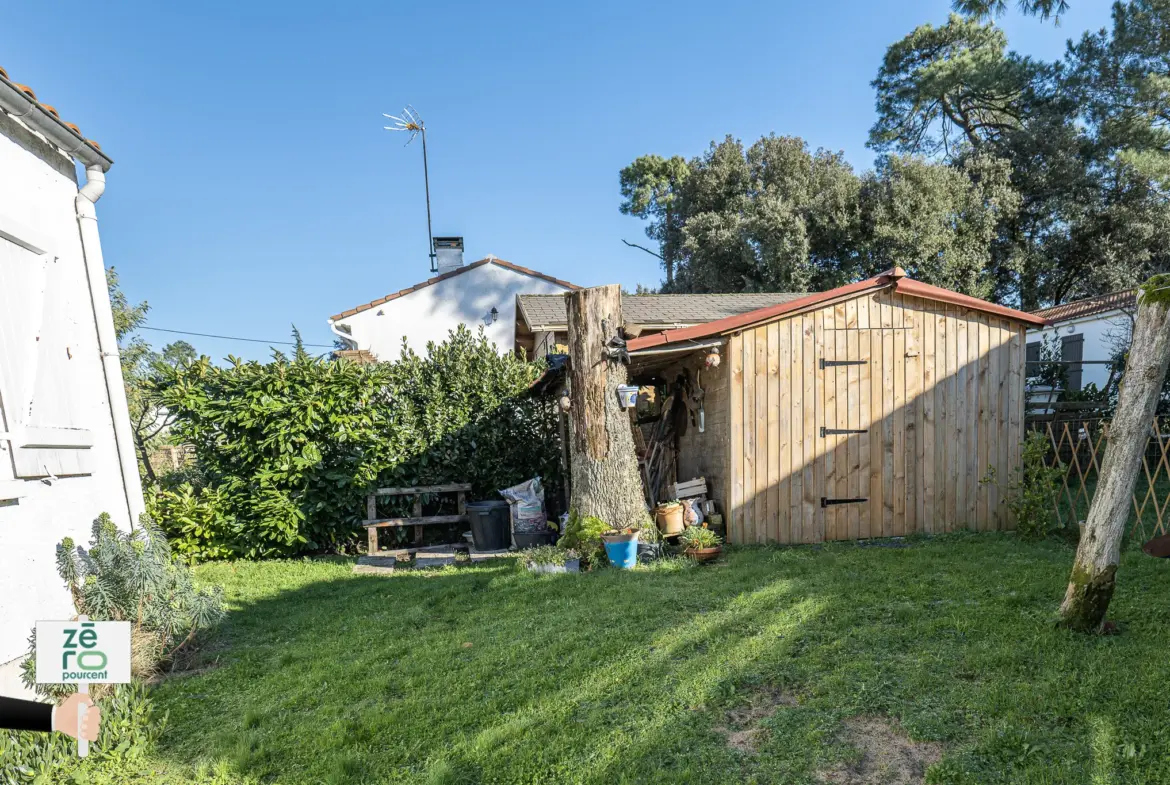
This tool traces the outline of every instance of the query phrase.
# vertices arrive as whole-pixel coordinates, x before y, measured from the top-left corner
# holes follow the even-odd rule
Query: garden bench
[[[378,529],[414,526],[414,542],[421,545],[424,525],[467,523],[469,520],[466,514],[466,495],[473,487],[468,483],[452,483],[443,485],[393,488],[379,488],[367,495],[367,516],[363,524],[368,533],[368,555],[373,556],[378,553]],[[413,509],[413,517],[390,518],[378,519],[376,505],[378,496],[414,496]],[[457,515],[422,516],[422,494],[456,494]]]

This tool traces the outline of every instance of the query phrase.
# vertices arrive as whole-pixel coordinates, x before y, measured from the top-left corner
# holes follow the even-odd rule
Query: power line
[[[178,330],[146,326],[140,326],[137,329],[203,337],[259,343],[266,344],[278,344],[282,345],[295,346],[296,342],[286,341],[272,341],[261,339],[239,337]],[[323,348],[334,349],[333,345],[328,345],[308,343],[301,343],[306,347]]]

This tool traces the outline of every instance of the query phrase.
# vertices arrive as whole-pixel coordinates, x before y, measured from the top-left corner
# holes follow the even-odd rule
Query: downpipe
[[[142,488],[130,424],[130,419],[121,364],[98,229],[95,205],[105,191],[105,173],[99,164],[86,166],[87,179],[75,198],[75,206],[95,323],[107,394],[114,431],[118,461],[123,483],[130,528],[134,529],[145,510]]]

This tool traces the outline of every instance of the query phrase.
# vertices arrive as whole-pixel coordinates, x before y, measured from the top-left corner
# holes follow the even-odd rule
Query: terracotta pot
[[[667,537],[674,536],[682,533],[685,527],[684,522],[684,509],[682,503],[663,504],[656,507],[655,512],[656,524],[662,535]]]
[[[701,563],[709,562],[718,558],[722,552],[722,546],[713,546],[715,547],[698,549],[699,548],[688,549],[684,552],[687,556]]]

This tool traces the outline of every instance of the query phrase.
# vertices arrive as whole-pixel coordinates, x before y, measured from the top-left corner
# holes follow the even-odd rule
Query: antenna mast
[[[424,167],[424,178],[426,201],[428,236],[428,252],[431,272],[438,272],[432,228],[431,210],[429,192],[429,174],[428,169],[425,124],[421,117],[411,105],[407,105],[404,109],[401,117],[392,116],[384,113],[385,117],[395,122],[392,126],[384,126],[385,130],[410,132],[406,145],[413,141],[415,137],[421,135]]]

